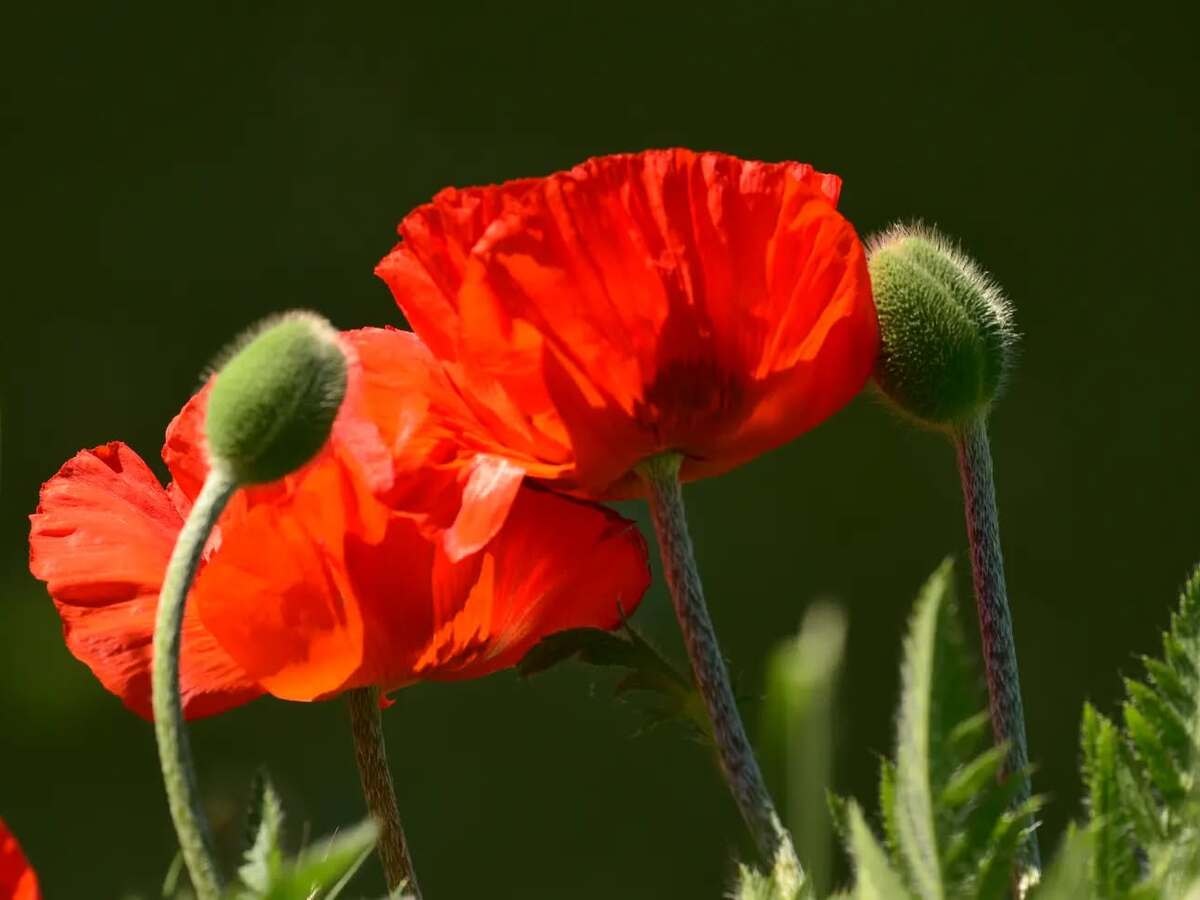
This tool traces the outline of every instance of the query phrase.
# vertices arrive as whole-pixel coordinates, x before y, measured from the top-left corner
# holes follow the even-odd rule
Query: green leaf
[[[1083,772],[1088,790],[1088,828],[1092,841],[1090,866],[1098,897],[1125,900],[1153,900],[1183,897],[1193,879],[1200,876],[1200,713],[1200,570],[1198,566],[1187,580],[1162,641],[1161,659],[1144,658],[1145,680],[1126,679],[1120,727],[1086,706],[1082,728]]]
[[[943,871],[948,873],[949,882],[956,887],[949,894],[962,894],[965,886],[973,886],[985,859],[992,854],[998,827],[1014,804],[1020,787],[1020,780],[1010,777],[1004,781],[984,786],[968,807],[953,813],[943,826],[946,846],[943,852]]]
[[[856,880],[854,896],[857,900],[911,900],[912,896],[906,888],[900,876],[892,867],[885,853],[867,824],[861,810],[856,803],[851,802],[847,808],[847,816],[851,850],[855,868]]]
[[[1120,753],[1117,763],[1117,788],[1131,832],[1129,838],[1134,844],[1144,847],[1151,846],[1165,837],[1164,818],[1156,808],[1157,801],[1152,792],[1143,789],[1139,782],[1136,758],[1127,740],[1120,743]]]
[[[1144,767],[1154,786],[1164,798],[1168,806],[1176,804],[1186,796],[1186,788],[1180,773],[1167,748],[1165,738],[1132,702],[1128,702],[1121,707],[1127,734],[1133,745],[1138,758]]]
[[[258,892],[266,891],[283,869],[284,857],[282,846],[282,836],[284,817],[282,803],[269,777],[263,770],[256,774],[251,791],[251,803],[248,811],[242,862],[237,873],[243,884]]]
[[[1086,830],[1072,826],[1068,830],[1060,847],[1041,882],[1031,893],[1029,900],[1091,900],[1095,896],[1091,890],[1090,871],[1090,861],[1092,853],[1092,835]]]
[[[1188,724],[1168,699],[1146,684],[1133,679],[1125,679],[1125,686],[1130,705],[1135,709],[1160,738],[1161,745],[1176,764],[1186,765],[1193,748]]]
[[[797,851],[813,889],[822,895],[830,888],[832,876],[832,825],[825,799],[831,782],[834,748],[833,726],[836,685],[845,647],[846,625],[845,615],[836,607],[817,603],[806,614],[799,635],[776,648],[768,664],[764,713],[767,759],[780,774],[786,800],[784,806],[786,825],[795,838]]]
[[[895,855],[899,854],[899,824],[896,818],[896,778],[895,765],[891,760],[885,759],[881,761],[879,783],[880,809],[884,832],[885,844],[890,854]]]
[[[1149,656],[1143,656],[1142,662],[1152,684],[1162,698],[1167,700],[1181,717],[1185,718],[1191,715],[1195,707],[1195,701],[1189,686],[1176,670],[1166,662]]]
[[[946,738],[951,755],[955,759],[967,758],[978,752],[979,747],[992,743],[991,720],[987,709],[981,709],[973,715],[968,716],[953,727]]]
[[[1126,808],[1122,801],[1118,775],[1120,760],[1120,737],[1116,725],[1097,711],[1091,704],[1085,704],[1081,734],[1083,765],[1093,835],[1092,878],[1099,896],[1105,898],[1119,897],[1133,885],[1138,873],[1134,844],[1131,838],[1132,826],[1126,814]]]
[[[939,646],[939,624],[948,606],[947,599],[953,591],[953,566],[949,559],[936,570],[921,591],[905,643],[900,709],[897,730],[894,813],[899,849],[917,894],[924,900],[942,900],[944,893],[940,864],[932,784],[931,730],[935,712],[935,676]]]
[[[264,900],[325,900],[340,892],[345,884],[374,848],[377,832],[376,825],[371,821],[367,821],[333,836],[306,850],[293,862],[286,866],[270,883],[261,895]]]
[[[1007,900],[1011,896],[1013,873],[1022,841],[1034,824],[1035,817],[1042,804],[1041,799],[1035,797],[1018,808],[1006,810],[995,824],[987,846],[987,850],[980,863],[975,879],[974,900]]]
[[[955,810],[969,805],[995,783],[1000,772],[1007,754],[1007,745],[999,745],[990,748],[957,770],[942,789],[937,800],[938,807],[945,810]]]

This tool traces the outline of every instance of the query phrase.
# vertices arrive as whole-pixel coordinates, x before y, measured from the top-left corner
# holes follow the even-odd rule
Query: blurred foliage
[[[822,897],[830,888],[833,880],[834,846],[831,821],[826,798],[833,785],[835,737],[836,687],[844,656],[847,622],[840,608],[820,602],[808,609],[798,635],[777,647],[768,661],[766,691],[763,704],[764,735],[762,754],[765,767],[772,773],[785,824],[795,839],[797,853],[803,862],[810,890]]]

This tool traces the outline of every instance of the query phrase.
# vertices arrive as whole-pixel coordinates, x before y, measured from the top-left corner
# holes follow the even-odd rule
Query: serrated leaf
[[[1091,866],[1093,882],[1099,896],[1105,898],[1118,898],[1135,883],[1138,873],[1134,844],[1130,839],[1131,828],[1121,796],[1118,775],[1120,756],[1120,736],[1114,723],[1102,715],[1090,704],[1085,704],[1081,734],[1084,773],[1092,822],[1093,849]]]
[[[1151,683],[1162,697],[1166,699],[1183,718],[1189,718],[1195,712],[1195,701],[1190,689],[1178,672],[1166,662],[1149,656],[1143,656],[1142,662]]]
[[[885,853],[866,822],[861,810],[856,803],[850,802],[847,808],[847,817],[851,851],[855,869],[855,882],[854,897],[858,900],[904,900],[912,897],[899,875],[892,867]]]
[[[896,817],[896,783],[895,765],[891,760],[885,759],[881,761],[879,781],[880,812],[883,824],[885,845],[889,853],[893,855],[899,855],[899,827]]]
[[[1125,679],[1126,692],[1130,703],[1141,715],[1160,737],[1163,749],[1179,764],[1186,765],[1193,748],[1188,724],[1167,700],[1148,685],[1133,679]]]
[[[1191,658],[1190,651],[1181,637],[1174,632],[1169,632],[1163,637],[1164,658],[1167,665],[1181,677],[1190,681],[1195,679],[1197,675],[1195,662]]]
[[[946,845],[942,856],[943,870],[949,883],[955,886],[951,894],[963,894],[964,886],[971,887],[978,876],[978,869],[990,852],[997,825],[1013,807],[1022,788],[1022,782],[1018,777],[1010,776],[1001,782],[986,786],[970,805],[949,819],[953,826],[946,828]]]
[[[924,900],[941,900],[944,896],[938,846],[932,783],[931,734],[935,703],[935,675],[939,645],[939,631],[948,599],[953,589],[953,566],[947,559],[922,587],[905,642],[900,709],[897,728],[894,813],[899,848],[915,891]]]
[[[1179,772],[1165,744],[1163,736],[1135,705],[1127,702],[1122,708],[1125,727],[1139,760],[1145,768],[1156,789],[1161,793],[1168,804],[1177,803],[1186,796],[1186,790]]]
[[[248,843],[243,852],[242,862],[238,870],[239,879],[248,887],[259,892],[265,892],[282,870],[284,859],[282,844],[282,836],[284,817],[282,803],[267,773],[259,771],[252,785],[250,805],[247,816],[246,836]]]
[[[373,821],[367,821],[341,832],[304,851],[296,860],[283,868],[262,893],[263,900],[321,900],[340,891],[348,879],[367,857],[375,845],[377,830]]]
[[[1155,801],[1149,792],[1142,789],[1135,772],[1136,762],[1133,751],[1127,742],[1121,741],[1117,766],[1118,795],[1121,799],[1131,831],[1130,838],[1135,845],[1146,847],[1165,837],[1163,818],[1155,808]]]

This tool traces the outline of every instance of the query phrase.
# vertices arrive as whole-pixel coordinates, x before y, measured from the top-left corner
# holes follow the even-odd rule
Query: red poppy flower
[[[439,387],[441,377],[414,335],[371,329],[345,335],[353,360],[349,390],[327,446],[314,461],[279,483],[237,492],[219,522],[186,608],[180,680],[186,714],[192,718],[223,711],[267,692],[286,699],[310,700],[368,684],[390,690],[418,680],[477,677],[513,665],[537,640],[554,631],[577,627],[612,628],[639,603],[649,578],[643,542],[634,525],[602,507],[544,492],[503,477],[509,462],[466,457],[436,413],[460,401]],[[207,390],[193,398],[169,428],[163,455],[173,481],[165,490],[143,461],[124,444],[112,443],[76,455],[46,484],[31,525],[31,569],[47,585],[62,618],[69,649],[135,712],[150,715],[150,647],[157,597],[173,542],[207,473],[201,430]]]
[[[865,384],[876,356],[878,331],[862,246],[852,226],[835,210],[841,181],[803,164],[751,162],[720,154],[675,149],[595,158],[563,173],[491,187],[445,190],[400,223],[401,243],[376,267],[414,329],[445,363],[448,375],[472,401],[472,419],[461,424],[465,443],[511,458],[533,476],[594,497],[638,493],[631,470],[645,458],[670,450],[684,455],[683,476],[690,479],[719,473],[798,436],[846,404]]]
[[[0,820],[0,900],[40,900],[41,894],[36,875],[26,858],[14,835],[10,832],[3,820]]]

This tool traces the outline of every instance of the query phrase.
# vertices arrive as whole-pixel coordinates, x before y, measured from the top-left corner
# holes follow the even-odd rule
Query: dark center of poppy
[[[659,367],[654,381],[645,387],[642,401],[637,410],[638,418],[651,426],[664,445],[686,450],[688,444],[708,433],[728,427],[739,416],[745,394],[744,380],[711,357],[672,360]]]

